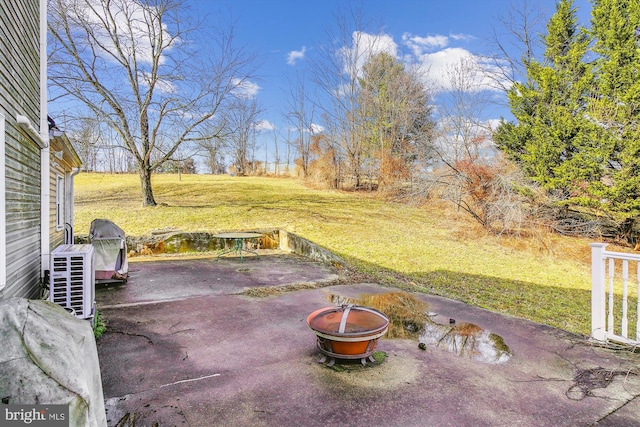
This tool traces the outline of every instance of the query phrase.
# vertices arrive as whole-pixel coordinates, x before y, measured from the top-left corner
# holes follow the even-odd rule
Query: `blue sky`
[[[556,0],[185,0],[189,9],[182,12],[213,25],[220,23],[224,29],[232,20],[236,44],[247,48],[259,55],[259,68],[243,88],[249,96],[256,98],[263,108],[258,144],[264,147],[273,141],[273,129],[279,132],[279,138],[286,138],[289,126],[285,118],[291,92],[286,85],[296,81],[296,74],[305,72],[309,76],[308,69],[319,60],[319,46],[330,43],[328,33],[336,35],[339,17],[355,10],[362,11],[365,24],[360,30],[363,39],[376,40],[375,53],[382,51],[392,54],[409,67],[420,69],[433,94],[441,99],[447,98],[447,81],[443,77],[452,65],[459,64],[461,59],[469,59],[480,68],[488,68],[482,58],[495,53],[494,32],[504,36],[507,32],[500,20],[508,19],[508,15],[522,10],[523,2],[541,15],[539,31],[544,32],[546,23],[555,10]],[[511,118],[506,103],[506,95],[503,91],[489,90],[485,76],[476,77],[476,88],[485,89],[481,93],[493,101],[482,112],[482,119],[494,124],[502,117]],[[582,24],[588,24],[591,6],[588,0],[574,0]],[[64,117],[64,109],[70,106],[61,100],[51,104],[53,116]],[[323,129],[319,113],[314,119],[313,129]],[[351,33],[354,28],[352,19],[345,19]],[[434,111],[443,105],[436,97]],[[313,92],[312,84],[305,84],[305,89]],[[169,82],[168,93],[175,88]],[[206,44],[208,39],[194,41]],[[521,52],[516,51],[513,56],[520,56]],[[502,40],[509,46],[510,40]],[[203,51],[211,48],[203,45]]]
[[[259,72],[261,78],[253,82],[256,96],[265,108],[264,120],[278,127],[284,126],[281,114],[285,103],[283,92],[287,75],[291,76],[313,61],[319,44],[327,41],[326,31],[336,28],[336,15],[362,4],[366,21],[372,24],[368,30],[380,30],[395,47],[397,56],[406,55],[416,62],[427,57],[434,75],[441,74],[446,64],[457,61],[461,55],[491,55],[495,49],[491,41],[494,32],[504,32],[500,17],[505,18],[517,0],[371,0],[358,1],[338,0],[237,0],[226,2],[203,0],[190,0],[194,11],[208,14],[212,17],[229,14],[234,17],[237,41],[261,53],[263,62]],[[544,25],[555,9],[555,0],[529,0],[528,4],[545,16]],[[589,18],[590,8],[589,0],[575,0],[581,20],[586,23]],[[487,110],[487,119],[498,119],[502,116],[509,117],[509,110],[497,105]],[[503,93],[495,93],[495,98],[506,99]]]

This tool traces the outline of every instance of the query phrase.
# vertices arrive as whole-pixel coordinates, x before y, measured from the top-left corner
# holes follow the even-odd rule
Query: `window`
[[[56,231],[61,231],[64,227],[64,177],[60,175],[56,175],[56,204],[55,208],[56,220],[55,227]]]

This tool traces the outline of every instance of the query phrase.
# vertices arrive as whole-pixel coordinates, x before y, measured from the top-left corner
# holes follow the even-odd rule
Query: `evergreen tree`
[[[600,141],[595,136],[600,129],[587,112],[594,79],[589,64],[584,61],[590,42],[588,35],[577,23],[576,11],[571,0],[562,0],[556,7],[556,11],[547,26],[547,34],[544,38],[545,52],[542,62],[533,59],[526,61],[527,78],[525,82],[515,84],[507,96],[516,121],[502,124],[494,136],[496,144],[509,158],[518,162],[529,176],[548,190],[555,192],[565,199],[584,204],[597,204],[599,199],[590,183],[600,181],[603,161],[607,158],[608,148],[594,141]]]
[[[591,31],[595,40],[594,51],[598,56],[595,62],[595,72],[597,76],[597,95],[592,98],[590,112],[604,134],[603,137],[613,148],[606,170],[606,179],[598,184],[603,198],[607,199],[612,210],[624,213],[628,216],[636,215],[640,209],[640,131],[638,124],[640,117],[640,0],[595,0],[592,11]]]

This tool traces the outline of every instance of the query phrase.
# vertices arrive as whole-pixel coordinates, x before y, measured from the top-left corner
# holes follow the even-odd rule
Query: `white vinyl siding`
[[[6,286],[7,276],[7,270],[6,266],[7,256],[6,233],[6,202],[5,193],[6,189],[5,180],[5,117],[0,113],[0,205],[1,209],[0,214],[0,291]]]
[[[0,114],[4,115],[5,120],[2,167],[3,178],[4,216],[3,236],[5,241],[3,251],[5,267],[5,286],[0,291],[0,298],[19,297],[31,298],[38,297],[41,292],[41,187],[41,151],[37,141],[16,122],[17,115],[25,116],[37,129],[41,124],[41,79],[40,42],[40,1],[36,0],[2,1],[0,8],[0,47],[2,58],[0,62]]]

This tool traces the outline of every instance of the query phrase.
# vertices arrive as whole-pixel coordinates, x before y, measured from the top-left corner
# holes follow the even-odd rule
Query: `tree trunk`
[[[141,188],[142,194],[143,206],[156,206],[157,204],[154,198],[152,189],[151,180],[151,171],[145,167],[140,167],[140,176]]]

